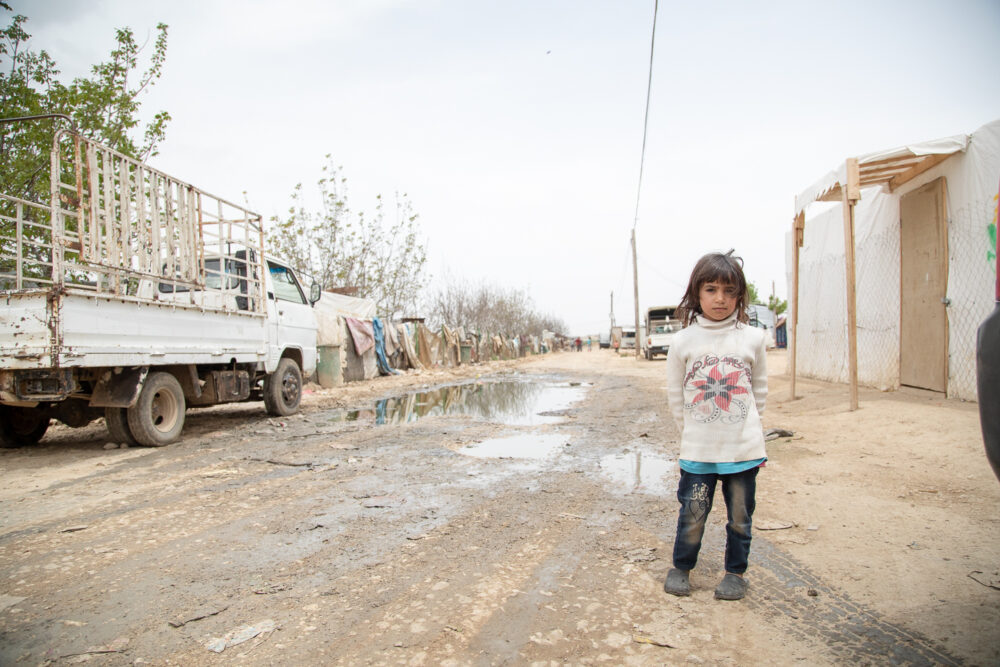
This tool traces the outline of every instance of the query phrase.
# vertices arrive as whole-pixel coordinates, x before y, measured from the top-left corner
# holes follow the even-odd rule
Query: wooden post
[[[786,328],[789,333],[790,359],[789,371],[790,375],[790,397],[794,400],[796,396],[795,388],[796,380],[797,336],[797,329],[799,309],[799,277],[800,249],[804,242],[804,211],[800,211],[796,216],[793,222],[793,287],[791,297],[792,309],[790,315],[786,320]]]
[[[638,284],[636,239],[634,227],[632,233],[632,247],[634,278],[635,323],[635,356],[638,358],[641,352],[641,343],[639,321],[639,295]]]
[[[841,184],[844,225],[845,250],[848,353],[850,396],[850,411],[857,410],[858,406],[857,330],[856,321],[855,247],[854,240],[854,206],[860,198],[859,168],[857,158],[848,158],[845,165],[847,174],[846,183]]]

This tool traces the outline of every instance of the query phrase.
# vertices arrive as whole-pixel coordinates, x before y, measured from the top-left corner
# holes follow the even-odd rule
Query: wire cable
[[[640,160],[640,166],[636,202],[635,214],[633,226],[633,233],[637,225],[643,174],[648,125],[654,55],[656,23],[658,8],[658,0],[655,0],[650,52],[650,60],[647,87],[647,93],[645,109],[642,146]]]

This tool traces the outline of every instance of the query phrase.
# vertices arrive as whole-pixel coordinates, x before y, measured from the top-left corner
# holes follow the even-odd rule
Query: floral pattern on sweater
[[[748,399],[752,400],[753,395],[751,390],[752,372],[743,361],[735,355],[706,355],[692,363],[684,381],[685,387],[693,396],[690,403],[686,403],[684,407],[694,420],[703,423],[718,421],[731,424],[744,421],[749,413]]]

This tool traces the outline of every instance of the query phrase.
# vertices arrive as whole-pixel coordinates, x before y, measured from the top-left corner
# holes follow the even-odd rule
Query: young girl
[[[767,460],[761,422],[767,391],[765,331],[748,325],[748,292],[741,259],[726,253],[709,253],[697,262],[676,315],[686,327],[674,336],[667,360],[667,390],[671,410],[681,432],[680,473],[677,496],[681,505],[673,554],[673,567],[668,573],[664,588],[667,593],[682,596],[690,595],[689,571],[695,567],[707,517],[712,507],[715,488],[720,481],[727,510],[725,574],[715,591],[716,599],[737,600],[745,596],[747,585],[743,575],[747,568],[751,536],[751,519],[755,505],[755,485],[758,468]]]

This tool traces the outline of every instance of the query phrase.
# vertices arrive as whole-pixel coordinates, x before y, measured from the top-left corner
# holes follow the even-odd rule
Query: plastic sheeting
[[[969,140],[969,135],[955,135],[950,137],[908,145],[901,147],[867,154],[858,157],[859,166],[867,164],[900,157],[946,154],[950,154],[966,150]],[[839,167],[827,174],[797,196],[795,202],[795,211],[796,215],[838,185],[846,182],[846,164],[842,162]]]
[[[323,292],[319,301],[314,304],[314,309],[318,324],[317,345],[344,345],[343,324],[339,318],[352,317],[359,319],[370,319],[376,315],[376,304],[372,300],[353,297],[327,292]]]

